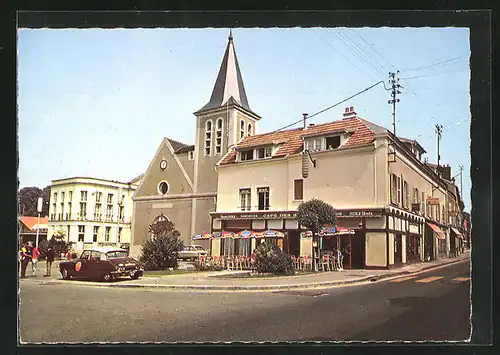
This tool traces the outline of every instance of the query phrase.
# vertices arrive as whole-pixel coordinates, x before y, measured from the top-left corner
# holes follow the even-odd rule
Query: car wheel
[[[67,270],[68,269],[62,269],[61,272],[62,277],[65,281],[66,280],[70,279],[70,276]]]
[[[105,282],[109,282],[113,280],[114,279],[112,275],[109,273],[107,273],[103,275],[103,279]]]
[[[135,280],[139,278],[139,275],[135,274],[131,274],[130,277],[132,280]]]

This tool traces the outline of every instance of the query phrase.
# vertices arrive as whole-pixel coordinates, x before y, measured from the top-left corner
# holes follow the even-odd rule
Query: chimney
[[[357,117],[357,113],[354,110],[354,106],[350,106],[345,108],[345,112],[343,113],[343,117],[344,119],[348,118],[352,118]]]

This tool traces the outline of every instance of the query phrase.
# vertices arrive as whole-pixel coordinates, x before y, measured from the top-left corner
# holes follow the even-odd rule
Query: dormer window
[[[335,149],[341,146],[341,139],[340,135],[336,135],[338,136],[328,137],[326,139],[326,148],[329,149]]]
[[[306,141],[306,149],[312,152],[322,150],[322,138],[319,137],[317,138],[310,139]]]
[[[253,149],[249,150],[241,151],[240,153],[240,160],[243,161],[253,160]]]
[[[270,147],[263,147],[265,148],[260,148],[256,149],[257,160],[258,159],[270,158],[272,155],[272,148]]]

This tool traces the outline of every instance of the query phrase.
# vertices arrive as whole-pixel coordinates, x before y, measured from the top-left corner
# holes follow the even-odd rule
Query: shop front
[[[460,255],[463,251],[464,245],[464,239],[462,234],[455,228],[451,227],[450,240],[450,253],[455,256],[456,256]]]
[[[445,232],[437,225],[428,221],[426,224],[425,237],[425,253],[427,260],[434,260],[444,258],[447,256],[447,240]]]

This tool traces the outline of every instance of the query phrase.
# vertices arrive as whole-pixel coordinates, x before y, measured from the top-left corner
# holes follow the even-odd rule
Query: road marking
[[[403,282],[409,280],[411,280],[417,278],[417,276],[408,276],[406,277],[400,278],[389,281],[392,282]]]
[[[459,282],[465,282],[470,280],[470,277],[457,277],[453,279],[450,281]]]
[[[417,280],[414,282],[423,283],[429,283],[434,281],[439,280],[443,278],[442,276],[437,276],[435,277],[429,277],[422,279]]]

